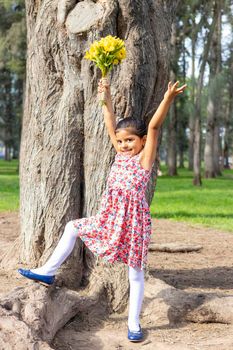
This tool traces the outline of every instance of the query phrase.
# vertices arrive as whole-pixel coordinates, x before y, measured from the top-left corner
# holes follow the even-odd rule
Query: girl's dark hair
[[[133,117],[127,117],[119,120],[116,126],[115,132],[117,133],[120,129],[130,129],[131,132],[136,135],[140,137],[142,137],[147,134],[147,128],[146,124],[143,120],[137,119]]]

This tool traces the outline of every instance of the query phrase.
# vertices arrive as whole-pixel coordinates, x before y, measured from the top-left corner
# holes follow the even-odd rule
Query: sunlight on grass
[[[19,209],[19,185],[18,166],[18,162],[19,161],[15,160],[9,162],[3,161],[5,160],[0,160],[0,210],[1,212],[6,211],[14,211]]]
[[[152,217],[162,218],[166,218],[178,221],[187,221],[191,223],[203,225],[233,232],[233,170],[225,170],[223,176],[213,179],[203,179],[203,183],[202,187],[194,187],[192,183],[193,174],[186,169],[181,169],[177,177],[169,177],[165,175],[157,179],[156,191],[151,206],[151,211]],[[163,166],[162,170],[164,175],[166,174],[166,170]]]

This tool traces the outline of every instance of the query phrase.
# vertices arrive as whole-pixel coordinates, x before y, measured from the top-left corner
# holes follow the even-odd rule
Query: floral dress
[[[96,255],[111,263],[116,261],[121,262],[133,267],[142,269],[146,266],[147,260],[148,247],[151,235],[151,218],[149,208],[145,198],[145,192],[150,175],[150,171],[143,169],[139,161],[140,153],[133,157],[125,156],[118,153],[113,164],[107,181],[107,185],[102,198],[99,212],[94,216],[73,221],[77,234],[89,249]]]

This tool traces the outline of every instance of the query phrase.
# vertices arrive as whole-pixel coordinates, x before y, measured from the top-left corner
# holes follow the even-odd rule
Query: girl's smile
[[[125,129],[121,129],[116,132],[116,139],[118,147],[118,152],[126,156],[130,156],[131,157],[137,154],[141,151],[144,146],[146,138],[147,137],[142,137],[142,138],[134,134],[129,130]]]

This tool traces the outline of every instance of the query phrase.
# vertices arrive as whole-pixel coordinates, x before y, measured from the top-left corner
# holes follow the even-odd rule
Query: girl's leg
[[[130,290],[129,305],[128,326],[130,331],[135,331],[135,332],[140,330],[139,324],[140,324],[139,320],[139,316],[141,311],[142,303],[144,295],[144,270],[140,270],[139,268],[134,268],[130,266],[129,267],[129,276]]]
[[[72,221],[71,221],[67,223],[63,234],[50,258],[48,260],[42,267],[34,269],[31,269],[32,272],[41,275],[51,276],[55,275],[56,271],[71,253],[75,245],[77,237],[78,237],[77,230],[74,226]]]

